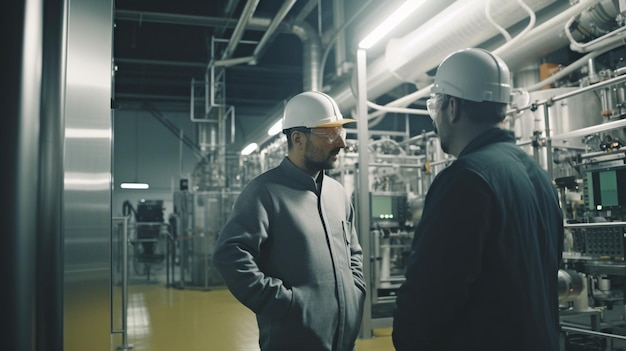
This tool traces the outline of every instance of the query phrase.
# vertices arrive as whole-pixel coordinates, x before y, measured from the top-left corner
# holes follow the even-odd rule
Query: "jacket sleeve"
[[[292,291],[284,286],[282,280],[265,275],[258,266],[261,245],[268,239],[269,218],[271,209],[271,199],[266,189],[253,181],[239,195],[228,220],[218,237],[213,256],[213,263],[219,272],[228,288],[239,301],[257,314],[272,314],[279,317],[287,313],[292,300]]]
[[[428,193],[421,220],[417,227],[410,254],[407,262],[406,281],[398,291],[393,326],[392,338],[396,350],[437,350],[446,337],[447,327],[452,326],[463,312],[468,299],[470,286],[482,270],[481,259],[490,220],[496,205],[490,188],[484,180],[472,172],[466,171],[462,174],[449,172],[440,174],[433,183]]]

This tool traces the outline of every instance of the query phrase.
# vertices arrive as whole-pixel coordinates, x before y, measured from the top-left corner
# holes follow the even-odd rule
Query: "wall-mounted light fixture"
[[[121,183],[120,188],[125,189],[129,189],[142,190],[149,189],[149,184],[145,183]]]

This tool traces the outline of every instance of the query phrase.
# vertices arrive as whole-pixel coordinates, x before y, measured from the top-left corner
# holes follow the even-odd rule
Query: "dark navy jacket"
[[[517,146],[512,132],[496,128],[487,131],[472,141],[452,164],[437,175],[428,191],[421,220],[417,226],[407,266],[406,281],[398,292],[393,331],[393,341],[397,351],[412,350],[503,350],[550,351],[559,349],[558,298],[558,271],[562,256],[563,234],[563,219],[556,191],[549,176],[533,159]]]

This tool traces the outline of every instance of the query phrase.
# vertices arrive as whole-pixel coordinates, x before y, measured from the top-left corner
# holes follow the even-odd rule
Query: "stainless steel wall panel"
[[[42,79],[39,148],[39,174],[36,253],[37,288],[36,293],[37,308],[36,317],[36,347],[38,351],[63,351],[63,264],[62,249],[63,239],[62,230],[64,118],[67,21],[67,0],[46,0],[44,4]]]
[[[64,205],[63,209],[64,223],[64,349],[69,351],[78,350],[111,350],[110,311],[110,281],[111,199],[111,68],[112,46],[112,20],[113,6],[111,0],[79,0],[70,2],[68,26],[65,125],[64,184]]]
[[[0,15],[3,32],[10,33],[3,41],[1,82],[2,90],[3,121],[0,130],[0,147],[5,173],[0,188],[3,213],[3,240],[0,246],[0,274],[3,280],[3,298],[0,307],[1,349],[26,351],[35,350],[35,305],[36,276],[35,265],[36,227],[38,167],[39,114],[41,82],[42,32],[43,1],[39,0],[18,0],[16,1],[3,1],[0,6]]]

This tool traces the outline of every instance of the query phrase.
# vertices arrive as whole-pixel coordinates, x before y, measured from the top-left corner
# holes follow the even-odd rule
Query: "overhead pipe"
[[[293,25],[278,26],[276,30],[282,33],[294,34],[302,41],[303,47],[303,90],[319,90],[319,75],[321,56],[321,41],[316,31],[307,23],[302,20],[313,10],[320,0],[310,0],[302,10]],[[231,21],[228,19],[213,17],[171,14],[125,10],[115,10],[115,20],[138,21],[149,22],[213,27],[220,26],[231,26]],[[246,30],[267,30],[272,23],[270,19],[262,18],[248,18]],[[237,59],[224,58],[215,62],[219,66],[228,66],[235,64],[252,62],[253,57],[245,57]],[[278,106],[273,113],[268,114],[267,120],[274,122],[282,115],[282,106]],[[265,136],[256,138],[253,140],[264,139],[260,142],[267,142],[265,128],[260,132]],[[242,32],[243,29],[238,29],[240,20],[234,32]],[[254,2],[258,3],[258,1],[249,1],[248,3]]]
[[[564,24],[572,17],[580,14],[602,0],[581,0],[575,4],[565,9],[557,15],[551,18],[539,25],[529,32],[527,36],[528,40],[523,41],[512,47],[507,48],[507,50],[501,52],[497,52],[498,56],[504,60],[513,72],[519,68],[534,62],[539,58],[558,49],[565,47],[569,43],[563,32]]]
[[[606,30],[603,28],[611,28],[620,14],[620,9],[616,7],[614,2],[610,0],[601,0],[595,7],[595,11],[589,11],[577,16],[573,16],[564,26],[564,32],[570,43],[570,50],[582,53],[587,53],[611,44],[623,41],[626,28],[622,26],[614,30]],[[572,34],[571,29],[574,24],[579,32],[586,33],[586,32],[599,33],[604,34],[586,43],[578,43]]]
[[[456,1],[444,9],[421,26],[402,38],[389,41],[384,55],[367,66],[367,89],[368,99],[374,99],[392,90],[406,81],[414,82],[424,78],[425,73],[436,67],[447,54],[463,48],[477,46],[500,33],[496,27],[484,25],[488,20],[483,6],[487,2],[479,2],[479,7],[475,1]],[[491,5],[491,15],[503,23],[512,24],[519,22],[527,16],[526,12],[520,10],[519,4],[514,0],[492,0]],[[329,93],[335,99],[342,110],[350,110],[355,106],[356,100],[352,91],[353,82],[347,81]],[[555,2],[542,0],[527,0],[526,4],[535,12],[540,10]]]
[[[320,2],[320,0],[309,0],[307,4],[301,9],[299,14],[294,18],[293,22],[295,25],[299,25],[303,22],[305,21],[306,17],[308,17],[312,10],[318,6]]]
[[[334,45],[336,75],[340,77],[347,72],[346,47],[345,31],[341,30],[342,25],[345,21],[345,9],[344,0],[335,0],[333,3],[333,26],[336,33],[336,37]]]
[[[618,47],[624,45],[620,43],[613,43],[610,45],[602,48],[595,51],[589,53],[570,64],[544,80],[532,85],[521,88],[524,90],[530,92],[536,91],[541,89],[547,85],[553,84],[555,82],[566,77],[573,72],[578,69],[593,62],[593,59],[601,55]]]
[[[564,24],[572,17],[581,13],[602,0],[580,0],[578,3],[566,9],[550,19],[530,30],[527,34],[528,40],[523,41],[512,47],[507,47],[505,51],[497,53],[508,65],[512,71],[530,63],[545,55],[565,46],[570,42],[562,34]],[[431,85],[427,85],[412,93],[384,105],[390,107],[407,107],[412,103],[429,95]],[[340,108],[346,109],[351,109],[350,100],[352,92],[349,88],[340,90],[333,95],[338,102],[341,101]],[[377,75],[385,79],[384,66],[378,67],[373,64],[368,69],[368,74]],[[368,116],[369,120],[384,115],[385,111],[375,111]],[[376,64],[382,65],[383,60],[379,59]],[[424,52],[428,52],[427,48]]]
[[[230,58],[228,59],[216,60],[212,63],[214,67],[228,67],[232,66],[237,65],[254,62],[256,57],[252,56],[248,56],[246,57]]]
[[[254,51],[252,56],[255,57],[255,61],[264,52],[267,45],[274,36],[280,24],[287,14],[295,4],[296,0],[286,0],[281,7],[276,15],[272,20],[267,30],[257,45]]]
[[[291,32],[297,36],[302,41],[303,49],[303,91],[312,90],[320,90],[319,81],[319,75],[321,60],[321,41],[319,36],[313,27],[304,21],[301,25],[291,25]]]
[[[222,13],[224,18],[231,18],[239,2],[239,0],[228,0],[224,7],[224,9]],[[215,36],[220,37],[222,36],[224,32],[227,27],[225,26],[220,27],[222,28],[216,29],[215,34]]]
[[[243,10],[240,18],[234,30],[230,40],[227,46],[222,55],[221,59],[230,59],[239,43],[249,21],[252,17],[260,0],[248,0]]]
[[[484,7],[476,6],[476,2],[458,1],[443,9],[440,13],[403,38],[391,41],[387,48],[385,55],[367,66],[368,99],[374,99],[407,81],[398,77],[410,77],[416,79],[437,66],[441,59],[453,51],[470,46],[477,46],[499,34],[497,27],[485,28],[486,16]],[[517,52],[512,59],[518,62],[525,62],[530,58],[535,59],[541,55],[531,48],[538,45],[542,47],[546,46],[536,40],[538,36],[551,47],[546,53],[565,45],[567,41],[553,31],[550,35],[542,35],[540,31],[553,30],[562,30],[562,24],[575,14],[579,13],[599,0],[583,0],[547,22],[550,24],[538,26],[528,32],[527,36],[532,39],[510,48],[507,52]],[[493,11],[492,16],[506,23],[516,23],[523,19],[527,12],[516,11],[519,4],[513,0],[494,0],[492,4]],[[430,84],[408,95],[387,104],[369,115],[368,119],[376,118],[397,108],[403,108],[418,100],[428,96],[430,92]],[[356,101],[353,90],[353,81],[346,81],[328,93],[338,102],[341,111],[347,111],[355,107]],[[529,0],[526,5],[536,12],[544,8],[555,1]],[[391,66],[387,57],[403,57],[403,63],[397,62]],[[281,117],[275,113],[268,116],[268,120],[274,121]],[[263,136],[260,144],[270,139]],[[431,37],[436,30],[438,34],[435,39]],[[505,56],[506,52],[500,54]]]
[[[157,23],[206,27],[211,28],[218,27],[231,28],[235,27],[231,18],[225,17],[216,17],[176,14],[153,12],[126,10],[117,9],[115,12],[115,21],[127,21],[147,23]],[[256,18],[254,17],[249,19],[246,30],[266,30],[271,20],[264,18]]]
[[[319,80],[319,73],[321,62],[321,39],[313,27],[305,22],[303,22],[299,25],[293,25],[289,26],[290,32],[298,37],[302,41],[303,49],[303,84],[302,91],[313,90],[320,91]],[[261,145],[273,137],[267,134],[267,130],[282,117],[283,109],[283,103],[278,105],[264,118],[266,122],[261,125],[253,134],[249,139]]]

